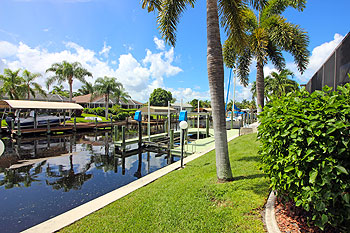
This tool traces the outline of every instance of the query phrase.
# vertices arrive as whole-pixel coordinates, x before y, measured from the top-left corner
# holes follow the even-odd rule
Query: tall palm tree
[[[116,103],[120,105],[120,100],[127,102],[127,99],[131,97],[122,86],[120,87],[114,92],[114,96],[116,99]]]
[[[241,80],[247,80],[249,73],[249,67],[254,57],[257,62],[257,69],[256,84],[258,112],[261,112],[264,105],[264,76],[263,69],[269,59],[280,72],[285,66],[285,60],[283,56],[282,51],[288,52],[292,55],[300,73],[304,72],[308,64],[309,52],[307,48],[309,41],[307,34],[298,26],[289,22],[281,15],[289,6],[301,11],[305,8],[306,0],[269,0],[268,4],[256,11],[250,9],[246,9],[244,14],[246,25],[247,45],[243,50],[241,45],[236,43],[231,37],[225,42],[224,49],[224,54],[230,54],[230,56],[237,59],[237,63],[238,75]]]
[[[109,77],[105,76],[104,78],[98,78],[95,82],[95,84],[94,89],[95,87],[96,94],[105,96],[105,116],[107,120],[108,118],[108,110],[109,100],[109,96],[114,94],[116,92],[121,88],[124,86],[113,77]]]
[[[10,69],[4,69],[4,75],[0,75],[0,79],[3,83],[2,87],[0,87],[0,92],[3,94],[7,94],[10,100],[11,99],[17,99],[17,100],[22,98],[25,96],[26,88],[24,78],[19,75],[20,69],[13,71]]]
[[[27,90],[27,97],[28,101],[30,98],[30,94],[35,97],[36,96],[36,92],[40,93],[41,95],[46,97],[47,96],[45,91],[42,89],[41,85],[33,81],[36,79],[36,78],[41,76],[41,74],[39,73],[32,73],[27,70],[24,70],[22,74],[23,77],[25,81],[25,83]],[[35,88],[32,88],[33,87]]]
[[[219,181],[228,181],[233,179],[228,153],[225,113],[224,94],[224,72],[223,65],[222,48],[220,40],[219,11],[220,11],[221,23],[227,33],[232,35],[232,39],[236,40],[238,44],[244,44],[244,27],[242,17],[242,11],[245,7],[247,2],[253,3],[255,8],[261,7],[266,0],[238,0],[234,1],[230,0],[207,0],[207,66],[213,116],[213,123],[215,135],[216,159],[217,176]],[[195,0],[179,0],[175,1],[165,0],[142,0],[142,7],[146,8],[150,11],[158,11],[158,25],[164,39],[173,46],[175,46],[176,38],[176,30],[179,18],[187,6],[194,7]]]
[[[76,79],[84,83],[86,82],[84,76],[88,76],[92,77],[92,74],[84,68],[83,68],[79,62],[70,63],[66,61],[61,62],[63,63],[55,63],[51,65],[52,66],[45,71],[48,72],[53,72],[56,74],[55,75],[48,78],[46,82],[47,87],[48,89],[50,85],[56,81],[60,84],[63,82],[67,81],[69,85],[69,98],[70,102],[72,102],[72,98],[73,92],[72,90],[73,80]]]

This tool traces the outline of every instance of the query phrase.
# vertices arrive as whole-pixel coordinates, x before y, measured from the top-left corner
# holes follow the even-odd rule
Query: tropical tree
[[[45,71],[48,72],[53,72],[56,74],[55,75],[48,78],[46,82],[47,87],[49,90],[49,86],[53,83],[57,81],[59,85],[63,82],[67,81],[69,85],[69,99],[71,103],[72,101],[72,97],[73,93],[72,88],[73,84],[73,80],[76,79],[84,83],[86,82],[85,77],[85,76],[89,76],[92,77],[92,74],[84,68],[83,68],[79,62],[70,63],[66,61],[61,62],[63,63],[55,63],[51,65],[52,66]]]
[[[94,92],[94,88],[92,83],[88,82],[86,82],[81,86],[82,87],[78,89],[78,93],[79,95],[83,95],[92,94]]]
[[[281,15],[289,6],[301,11],[305,8],[306,0],[269,0],[265,6],[256,11],[249,9],[244,9],[247,43],[245,48],[230,37],[225,43],[224,48],[224,54],[228,58],[224,60],[237,60],[238,77],[242,80],[247,80],[249,73],[249,67],[254,57],[257,62],[257,69],[256,84],[257,96],[258,112],[261,112],[264,105],[264,76],[263,69],[269,59],[280,72],[285,68],[285,60],[283,56],[282,51],[288,52],[292,55],[300,73],[304,72],[308,63],[309,52],[307,49],[309,39],[305,31],[302,30],[299,25],[296,25],[289,22]]]
[[[229,36],[238,43],[244,44],[244,24],[242,14],[247,2],[252,3],[255,8],[260,8],[266,0],[238,0],[234,1],[228,0],[207,0],[207,66],[213,116],[213,122],[215,139],[217,176],[219,181],[228,181],[233,179],[228,153],[225,113],[224,94],[224,75],[222,49],[220,37],[219,14],[220,10],[221,24]],[[174,46],[176,41],[176,31],[179,18],[188,6],[194,8],[195,0],[180,0],[176,1],[162,0],[142,0],[142,7],[148,9],[148,11],[158,11],[158,16],[157,18],[160,31],[166,42]]]
[[[64,87],[61,83],[60,85],[57,85],[53,86],[53,87],[52,91],[48,92],[51,94],[56,94],[69,98],[69,91],[64,89]]]
[[[95,85],[94,88],[96,92],[95,94],[100,95],[104,95],[105,99],[105,116],[107,120],[108,118],[108,113],[109,99],[110,95],[114,95],[114,93],[118,91],[118,89],[122,88],[123,86],[121,83],[116,80],[117,79],[113,77],[109,77],[105,76],[104,78],[99,78],[95,81]]]
[[[25,84],[27,91],[27,98],[29,101],[31,93],[35,98],[37,92],[43,96],[47,96],[46,92],[43,90],[41,85],[33,81],[37,78],[41,76],[41,74],[39,73],[32,73],[27,70],[24,70],[22,74],[23,79],[24,77]]]
[[[278,98],[290,92],[293,92],[299,89],[299,84],[295,81],[288,78],[288,76],[294,77],[294,73],[287,69],[283,69],[282,71],[278,73],[276,72],[272,72],[271,74],[264,78],[264,86],[265,84],[264,90],[264,94],[266,101],[269,101],[268,97],[270,96],[274,96]],[[255,96],[256,98],[256,86],[255,81],[254,83],[251,90],[254,98]]]
[[[161,88],[157,88],[151,93],[150,98],[150,105],[155,106],[168,106],[168,101],[170,101],[171,102],[173,98],[172,97],[172,93]]]
[[[4,75],[0,75],[0,79],[3,83],[2,87],[0,87],[0,93],[9,95],[9,99],[17,99],[17,100],[22,98],[25,96],[26,88],[25,84],[23,77],[19,76],[20,69],[13,71],[10,69],[4,69]]]
[[[116,98],[116,103],[120,105],[120,100],[124,100],[123,101],[127,102],[128,97],[129,98],[131,98],[131,97],[122,86],[121,84],[121,87],[120,87],[115,91],[113,96]]]

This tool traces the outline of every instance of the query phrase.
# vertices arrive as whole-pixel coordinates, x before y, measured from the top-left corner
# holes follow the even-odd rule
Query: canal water
[[[4,155],[0,157],[0,232],[19,232],[67,211],[125,185],[159,169],[172,162],[166,154],[157,154],[150,152],[144,152],[126,157],[115,154],[112,135],[108,132],[96,132],[89,134],[84,134],[45,136],[33,139],[25,138],[15,141],[11,139],[3,139],[6,147]]]

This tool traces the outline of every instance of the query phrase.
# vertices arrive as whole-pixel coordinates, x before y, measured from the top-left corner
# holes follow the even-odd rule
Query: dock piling
[[[118,140],[118,125],[115,125],[114,128],[114,140]]]
[[[206,117],[206,137],[209,137],[209,118],[207,114]]]
[[[51,132],[50,123],[48,119],[47,121],[47,134],[50,134]]]
[[[138,143],[138,147],[141,151],[142,143],[142,123],[140,120],[138,123],[138,132],[139,136]],[[125,137],[123,137],[124,139],[125,142]]]
[[[20,137],[21,135],[21,130],[20,123],[20,119],[18,116],[17,127],[17,136]]]
[[[170,145],[170,149],[173,149],[174,147],[174,129],[171,129],[170,132],[170,142],[169,140]]]
[[[122,151],[125,152],[126,145],[124,144],[126,144],[125,141],[125,126],[122,126],[122,136],[121,134],[122,138]]]
[[[76,132],[77,131],[76,122],[76,114],[74,114],[74,124],[73,131]]]

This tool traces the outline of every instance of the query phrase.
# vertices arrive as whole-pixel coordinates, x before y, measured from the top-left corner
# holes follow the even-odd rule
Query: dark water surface
[[[11,140],[4,140],[6,148],[5,154],[0,157],[0,232],[19,232],[67,211],[124,185],[167,165],[171,162],[167,156],[148,152],[144,152],[123,158],[115,154],[112,137],[108,132],[98,133],[60,136],[52,136],[33,139],[23,138],[15,142]]]

